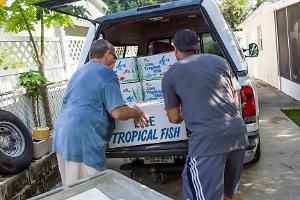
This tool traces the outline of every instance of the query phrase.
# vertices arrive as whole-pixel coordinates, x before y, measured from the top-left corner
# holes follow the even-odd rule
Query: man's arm
[[[237,92],[239,91],[234,91],[233,94],[233,100],[237,107],[239,108],[240,106],[239,97]]]
[[[111,117],[118,120],[127,120],[133,118],[143,129],[143,127],[148,125],[148,122],[149,120],[145,113],[138,107],[136,105],[134,108],[130,108],[130,107],[126,105],[115,108],[111,113],[110,112]]]
[[[239,93],[241,88],[236,76],[234,74],[231,68],[230,68],[228,63],[226,62],[228,70],[229,70],[229,76],[231,85],[233,100],[236,106],[239,108],[240,104],[239,97]]]
[[[171,82],[169,78],[168,77],[168,73],[162,80],[162,90],[165,102],[165,110],[166,110],[169,122],[177,124],[181,123],[183,120],[181,113],[180,104],[180,99],[175,92]]]
[[[181,113],[181,111],[179,107],[175,108],[173,108],[165,110],[167,111],[167,117],[168,115],[169,122],[176,124],[178,124],[182,122],[183,120]]]
[[[148,118],[145,114],[140,108],[136,106],[133,108],[128,107],[125,103],[122,96],[116,74],[112,72],[114,76],[110,79],[105,82],[102,89],[103,99],[104,104],[106,109],[110,114],[112,118],[120,120],[127,120],[131,118],[132,118],[141,126],[139,127],[143,127],[148,124]]]

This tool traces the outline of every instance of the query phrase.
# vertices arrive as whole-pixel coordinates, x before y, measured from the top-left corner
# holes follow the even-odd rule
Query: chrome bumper
[[[248,137],[249,142],[249,146],[246,149],[245,157],[244,162],[245,163],[251,162],[253,159],[255,155],[258,145],[260,141],[260,138],[258,133],[254,135],[252,133],[252,135]]]

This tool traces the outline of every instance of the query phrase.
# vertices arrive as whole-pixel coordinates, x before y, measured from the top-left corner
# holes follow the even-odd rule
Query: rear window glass
[[[167,52],[174,51],[174,48],[172,44],[172,40],[170,39],[162,39],[160,40],[155,40],[150,42],[148,47],[148,51],[147,55],[151,55]]]
[[[207,33],[203,34],[199,34],[198,36],[198,40],[200,48],[200,49],[199,53],[204,53],[217,55],[223,57],[224,57],[224,55],[221,49],[219,44],[214,40],[210,33]],[[148,48],[148,54],[146,55],[151,55],[166,52],[173,51],[172,38],[167,38],[169,39],[155,40],[150,42]]]
[[[133,57],[137,56],[138,50],[138,46],[116,46],[115,49],[116,56],[119,58],[122,58]]]
[[[219,45],[212,37],[210,33],[206,33],[208,34],[204,34],[202,35],[203,47],[203,53],[210,54],[218,55],[219,56],[224,57],[224,56]]]

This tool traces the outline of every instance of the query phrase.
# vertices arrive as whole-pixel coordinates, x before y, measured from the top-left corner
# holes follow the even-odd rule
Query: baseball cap
[[[199,50],[198,40],[197,38],[197,34],[193,31],[189,29],[184,29],[175,33],[173,40],[173,43],[176,48],[181,51],[184,52],[192,50]]]

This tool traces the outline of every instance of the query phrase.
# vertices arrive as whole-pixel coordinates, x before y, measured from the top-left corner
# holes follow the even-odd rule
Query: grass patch
[[[300,109],[281,109],[281,111],[295,123],[300,127]]]

